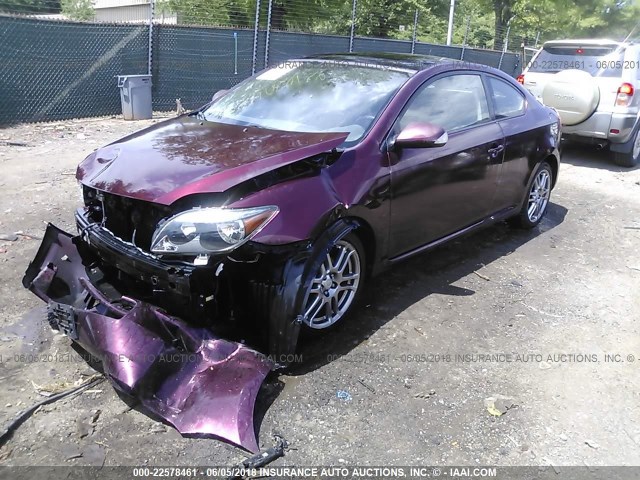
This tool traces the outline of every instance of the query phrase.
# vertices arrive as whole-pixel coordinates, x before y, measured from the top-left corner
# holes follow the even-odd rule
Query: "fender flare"
[[[308,294],[313,276],[328,253],[335,245],[340,240],[360,226],[360,222],[353,218],[340,218],[323,232],[311,243],[307,249],[287,261],[284,267],[282,284],[276,289],[269,316],[268,339],[269,356],[275,361],[277,369],[287,367],[293,360],[303,319],[301,311]]]
[[[625,142],[620,143],[610,142],[609,147],[610,151],[620,153],[629,153],[633,150],[634,142],[635,144],[636,135],[640,135],[640,117],[637,119],[629,139]]]

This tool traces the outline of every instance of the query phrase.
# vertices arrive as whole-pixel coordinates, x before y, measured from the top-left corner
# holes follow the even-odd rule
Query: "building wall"
[[[146,23],[149,21],[150,13],[150,8],[149,4],[140,4],[138,5],[134,5],[111,7],[95,7],[95,19],[99,22],[121,22],[142,23]]]

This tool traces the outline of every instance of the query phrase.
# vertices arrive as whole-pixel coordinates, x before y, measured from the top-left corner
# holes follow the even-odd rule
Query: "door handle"
[[[505,147],[502,144],[488,149],[488,152],[491,158],[495,159],[496,158],[504,151]]]

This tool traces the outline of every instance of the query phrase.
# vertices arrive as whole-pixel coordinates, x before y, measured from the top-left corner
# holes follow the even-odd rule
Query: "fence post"
[[[150,0],[149,20],[148,29],[148,75],[152,75],[152,69],[153,47],[153,25],[155,13],[155,0]]]
[[[417,8],[415,11],[414,20],[413,31],[411,49],[411,54],[415,54],[415,48],[417,32],[418,18],[419,12]]]
[[[354,39],[355,29],[356,11],[357,7],[357,0],[353,0],[352,7],[352,17],[350,33],[349,50],[350,53],[353,52]]]
[[[455,0],[451,0],[450,7],[448,25],[447,38],[446,45],[449,45],[448,46],[452,44],[453,30],[454,13],[455,9]]]
[[[471,20],[470,16],[467,16],[466,21],[466,26],[463,44],[462,47],[461,55],[460,60],[464,60],[464,55],[468,39],[468,35],[470,30],[470,20]]]
[[[238,33],[234,31],[233,35],[234,39],[234,75],[238,75]]]
[[[261,3],[260,0],[256,0],[256,7],[254,29],[253,49],[252,56],[252,75],[256,74],[257,59],[258,37],[259,30],[260,8]]]
[[[272,8],[273,0],[269,0],[268,8],[267,25],[266,30],[265,47],[264,64],[264,68],[267,68],[268,64],[269,50],[271,23]]]
[[[498,66],[498,69],[501,69],[501,67],[506,50],[507,52],[509,38],[511,25],[510,26],[511,20],[515,17],[512,17],[507,23],[507,30],[505,35],[505,39],[503,43],[503,47]]]

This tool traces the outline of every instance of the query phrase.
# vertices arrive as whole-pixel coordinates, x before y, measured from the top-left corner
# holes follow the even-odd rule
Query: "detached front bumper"
[[[258,449],[253,426],[253,409],[260,385],[274,365],[267,357],[241,344],[216,338],[209,329],[193,327],[149,304],[127,297],[110,300],[91,283],[87,271],[91,259],[83,258],[83,239],[72,236],[50,224],[35,259],[30,263],[22,283],[48,304],[48,321],[53,328],[61,331],[102,362],[104,371],[116,388],[138,398],[145,407],[176,427],[182,434],[213,434],[255,453]]]

